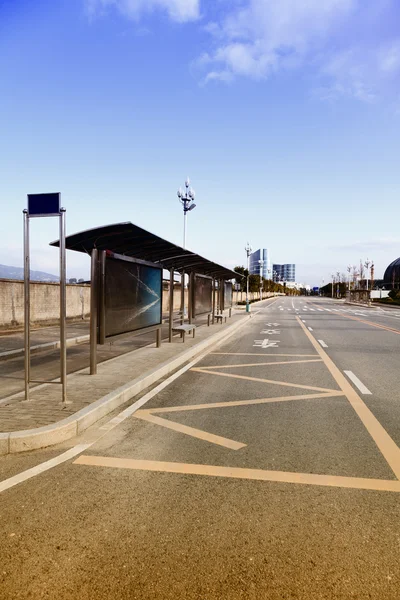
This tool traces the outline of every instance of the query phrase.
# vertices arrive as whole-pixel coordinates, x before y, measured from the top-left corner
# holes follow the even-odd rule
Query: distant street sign
[[[47,193],[43,194],[28,194],[28,216],[31,217],[60,216],[60,193]]]

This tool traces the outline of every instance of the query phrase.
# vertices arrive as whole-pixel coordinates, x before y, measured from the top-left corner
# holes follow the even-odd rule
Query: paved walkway
[[[172,343],[164,342],[158,349],[152,344],[104,362],[98,365],[98,374],[90,377],[88,368],[69,374],[67,380],[67,394],[70,404],[63,406],[61,400],[61,385],[53,384],[42,384],[31,390],[31,399],[27,402],[23,401],[24,395],[20,394],[0,405],[0,433],[30,429],[52,424],[66,418],[127,383],[155,369],[164,363],[182,354],[190,348],[197,345],[245,316],[244,310],[235,310],[231,319],[227,318],[227,323],[198,327],[195,339],[188,335],[184,345],[179,337],[174,337]]]
[[[36,346],[53,342],[58,341],[60,337],[60,330],[58,325],[56,326],[43,327],[31,330],[31,346]],[[18,350],[23,350],[24,346],[24,332],[21,331],[10,333],[0,332],[0,354],[7,352]],[[82,322],[67,324],[66,332],[67,338],[68,339],[74,338],[89,334],[89,321],[80,321]]]

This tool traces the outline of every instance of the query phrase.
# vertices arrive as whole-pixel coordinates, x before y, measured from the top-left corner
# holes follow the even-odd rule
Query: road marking
[[[183,405],[179,406],[144,409],[139,410],[135,415],[136,416],[143,413],[153,414],[190,411],[218,408],[240,407],[241,406],[258,405],[281,402],[303,400],[320,399],[344,396],[343,391],[334,391],[326,393],[306,394],[297,395],[246,400],[218,402],[205,404],[191,405]]]
[[[337,383],[346,396],[355,411],[368,431],[397,478],[400,479],[400,449],[395,443],[386,431],[348,381],[324,350],[320,347],[315,339],[297,317],[299,323],[315,349],[321,357]]]
[[[252,367],[258,366],[277,365],[294,364],[303,363],[307,363],[322,362],[322,359],[318,357],[314,359],[300,360],[286,361],[266,362],[250,363],[236,364],[222,365],[214,366],[216,365],[208,366],[202,366],[198,368],[205,369],[227,369],[231,368]],[[279,356],[274,354],[273,356]]]
[[[81,444],[74,447],[63,453],[58,456],[20,473],[12,477],[0,482],[0,493],[13,487],[35,476],[53,468],[73,458],[87,449],[92,445],[90,444]]]
[[[368,395],[372,395],[371,391],[367,388],[353,372],[345,370],[344,373],[348,376],[350,380],[354,383],[361,393]]]
[[[313,331],[314,330],[310,327],[308,327],[309,331]]]
[[[316,309],[310,308],[309,309],[309,310],[314,312],[315,310]]]
[[[302,319],[302,322],[305,323],[306,323],[306,321]]]
[[[342,317],[358,321],[369,325],[373,327],[379,328],[393,333],[400,335],[400,331],[397,329],[392,328],[384,325],[379,324],[364,320],[354,316],[347,315],[341,314]]]
[[[215,352],[211,352],[210,355],[244,356],[270,356],[277,357],[275,356],[284,357],[312,357],[314,358],[318,355],[314,354],[280,354],[255,353],[257,352],[249,353],[235,353]]]
[[[254,340],[253,348],[254,347],[260,347],[264,349],[271,347],[276,347],[280,343],[279,340],[273,341],[271,341],[267,338],[266,338],[262,340]]]
[[[260,334],[269,335],[280,335],[280,330],[262,330],[260,333]]]
[[[322,347],[326,348],[329,346],[322,340],[318,340],[318,341],[321,345]]]
[[[323,310],[330,312],[331,312],[331,309],[326,308]]]
[[[317,310],[321,312],[323,312],[323,309],[319,308]]]
[[[260,481],[325,486],[380,491],[400,492],[400,481],[361,478],[277,471],[217,466],[211,465],[182,463],[107,457],[89,455],[80,457],[73,463],[77,465],[124,469],[192,475],[198,475]]]
[[[139,411],[134,414],[135,418],[150,422],[152,423],[202,440],[225,447],[232,450],[238,450],[246,446],[246,444],[241,443],[191,427],[155,416],[149,411]]]
[[[235,378],[243,380],[253,381],[257,382],[268,383],[275,385],[280,385],[286,387],[291,387],[316,391],[327,392],[333,392],[338,391],[332,389],[324,388],[313,386],[308,386],[300,384],[295,384],[287,382],[267,379],[263,378],[258,378],[228,373],[223,373],[215,371],[209,370],[204,369],[200,367],[196,367],[192,369],[192,371],[225,377]]]
[[[281,325],[278,323],[266,323],[265,326],[268,327],[278,327]]]

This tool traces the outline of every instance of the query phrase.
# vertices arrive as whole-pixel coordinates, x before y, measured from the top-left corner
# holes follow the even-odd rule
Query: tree
[[[238,277],[237,282],[240,286],[240,291],[246,291],[247,280],[248,274],[248,270],[243,266],[236,266],[234,269],[235,272],[241,275],[243,275],[243,277]]]

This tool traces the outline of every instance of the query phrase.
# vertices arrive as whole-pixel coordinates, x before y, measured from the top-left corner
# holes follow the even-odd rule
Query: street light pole
[[[195,197],[195,192],[190,186],[190,181],[188,176],[185,182],[185,192],[183,192],[181,188],[178,189],[177,194],[178,198],[182,205],[183,209],[184,217],[183,240],[183,248],[186,249],[186,241],[187,219],[187,213],[195,208],[196,206],[193,201]],[[185,273],[186,272],[182,271],[181,276],[181,320],[183,325],[186,312],[184,297],[185,279]]]
[[[333,290],[334,286],[334,273],[331,274],[332,280],[332,285],[331,294],[333,300],[334,294]]]
[[[248,272],[246,286],[246,312],[250,312],[249,295],[249,264],[250,254],[252,253],[252,249],[248,242],[247,241],[247,245],[245,248],[246,253],[247,257],[247,270]]]
[[[262,299],[262,269],[264,261],[263,260],[259,260],[260,270],[260,302]]]
[[[368,257],[364,264],[364,266],[366,269],[366,287],[368,293],[369,287],[369,266],[371,263],[371,262]]]
[[[183,207],[184,219],[183,245],[183,248],[186,248],[186,240],[187,218],[187,213],[195,208],[197,206],[192,202],[195,197],[195,192],[190,186],[190,181],[188,176],[185,183],[185,191],[184,193],[180,187],[177,192],[177,196]]]

